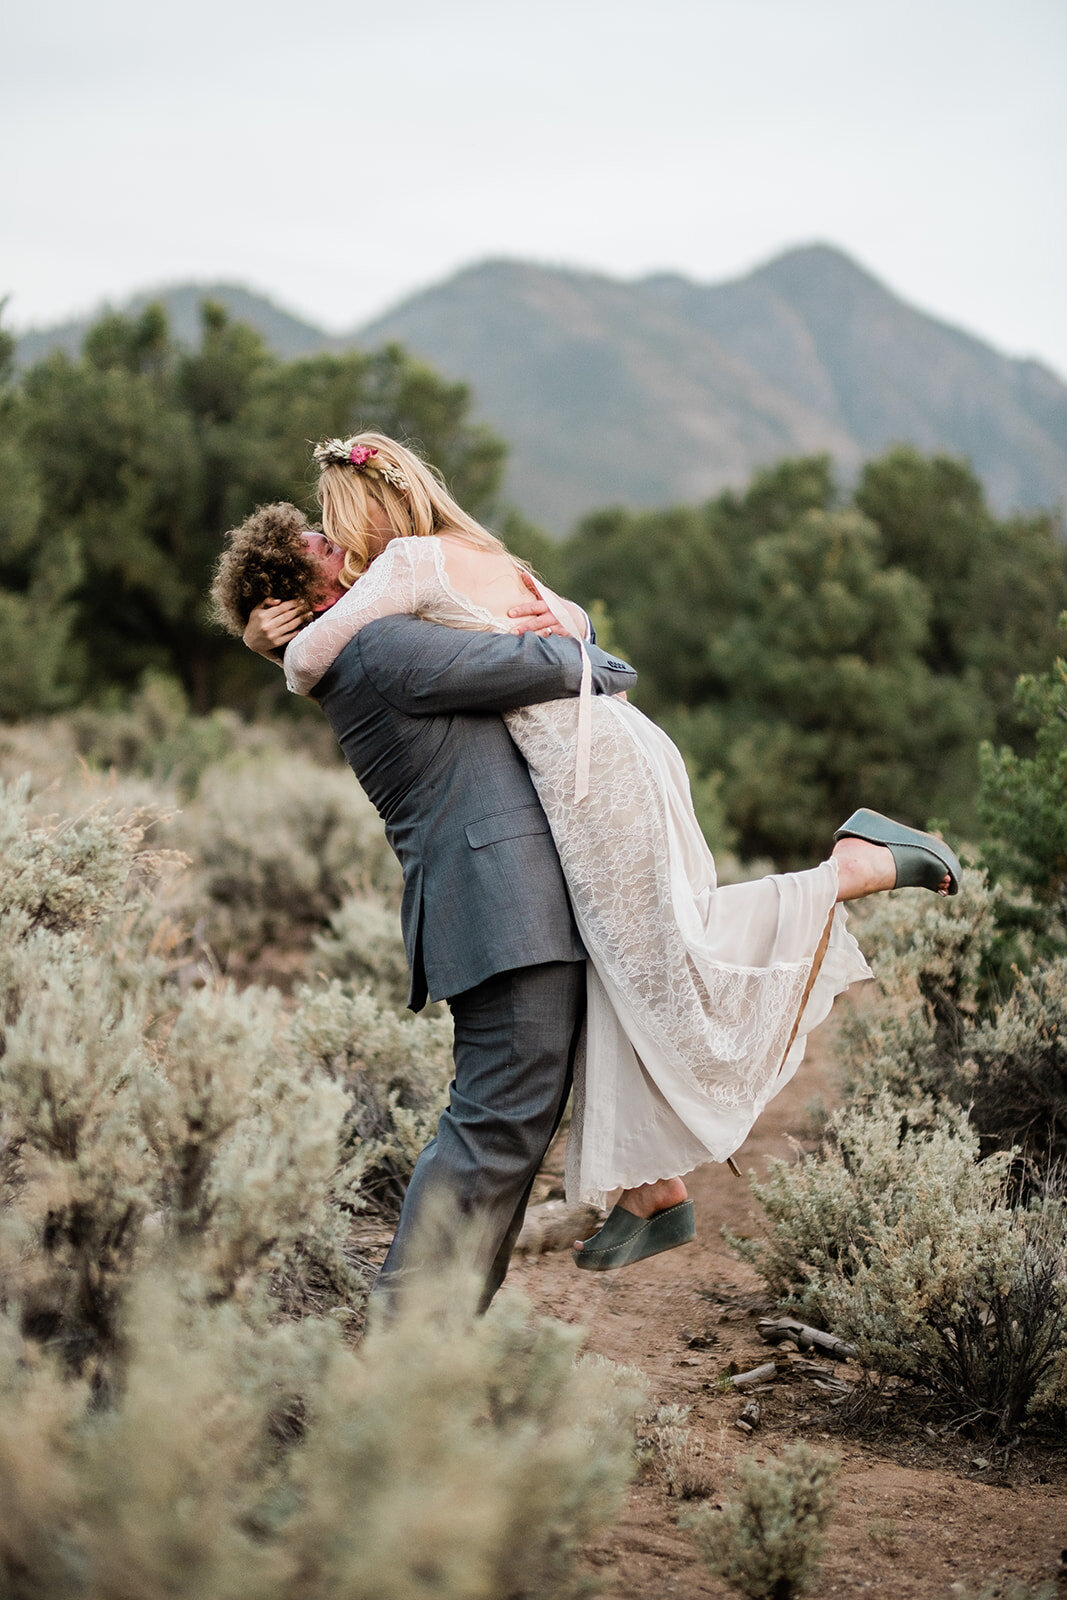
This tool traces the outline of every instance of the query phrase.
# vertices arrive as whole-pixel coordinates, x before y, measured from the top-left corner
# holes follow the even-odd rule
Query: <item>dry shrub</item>
[[[383,1600],[466,1594],[542,1600],[580,1594],[586,1587],[575,1569],[579,1543],[615,1512],[633,1464],[633,1418],[644,1394],[608,1363],[597,1359],[573,1363],[581,1334],[550,1320],[531,1324],[521,1301],[506,1295],[482,1321],[471,1323],[465,1308],[472,1300],[445,1287],[436,1306],[382,1329],[367,1343],[365,1371],[350,1368],[353,1389],[373,1383],[376,1402],[373,1428],[345,1417],[345,1385],[330,1384],[330,1413],[320,1419],[320,1444],[306,1480],[312,1512],[301,1528],[301,1549],[314,1564],[313,1595],[356,1594]]]
[[[9,1321],[0,1328],[0,1491],[6,1512],[0,1542],[0,1591],[16,1600],[45,1595],[83,1600],[486,1600],[562,1600],[586,1592],[577,1564],[579,1544],[614,1515],[632,1463],[633,1413],[644,1396],[605,1362],[574,1360],[579,1337],[561,1324],[533,1320],[514,1299],[474,1322],[454,1283],[423,1299],[353,1353],[329,1324],[314,1319],[274,1329],[225,1305],[190,1304],[160,1274],[148,1274],[131,1286],[122,1328],[127,1357],[121,1386],[108,1406],[92,1406],[88,1389],[27,1348]]]
[[[753,1192],[767,1214],[766,1238],[731,1241],[739,1254],[757,1268],[774,1293],[807,1318],[857,1344],[860,1360],[874,1370],[920,1381],[946,1398],[958,1412],[1003,1431],[1016,1427],[1029,1414],[1057,1415],[1063,1406],[1067,1369],[1067,1204],[1054,1196],[1027,1206],[1011,1198],[1009,1151],[979,1162],[979,1138],[962,1110],[936,1108],[930,1101],[904,1110],[885,1092],[869,1106],[847,1107],[834,1116],[822,1152],[798,1165],[774,1161],[765,1182],[753,1182]]]
[[[40,928],[59,935],[91,927],[132,898],[135,890],[157,881],[161,873],[177,863],[175,856],[140,848],[155,817],[148,809],[118,813],[105,802],[75,816],[40,816],[40,807],[31,804],[31,782],[25,777],[15,784],[0,784],[0,905],[4,912],[4,947],[11,948],[18,939]]]
[[[1037,963],[1030,972],[1015,968],[993,985],[998,937],[997,912],[1004,895],[986,884],[983,874],[967,871],[959,897],[950,901],[916,896],[882,897],[863,913],[861,936],[879,977],[875,1004],[846,1017],[839,1039],[847,1092],[852,1100],[869,1101],[885,1090],[903,1104],[928,1093],[967,1108],[986,1150],[1018,1147],[1033,1174],[1047,1172],[1067,1158],[1067,957]]]
[[[343,1137],[357,1164],[361,1202],[388,1219],[398,1217],[407,1182],[419,1153],[433,1135],[453,1071],[451,1019],[444,1013],[404,1017],[366,991],[352,993],[335,980],[322,989],[302,989],[289,1034],[299,1053],[344,1088],[348,1100]]]
[[[400,873],[377,815],[353,776],[338,761],[324,721],[251,725],[223,710],[201,718],[191,714],[180,686],[164,676],[148,675],[141,690],[122,707],[88,708],[26,726],[0,729],[0,782],[26,774],[26,791],[48,794],[40,806],[73,813],[104,794],[113,804],[146,805],[159,813],[180,813],[158,826],[161,841],[192,856],[196,868],[175,900],[175,909],[223,962],[252,963],[268,944],[305,949],[350,895],[368,894],[384,907],[399,902]]]
[[[23,1332],[61,1352],[71,1368],[107,1385],[121,1354],[116,1322],[128,1279],[162,1251],[200,1295],[225,1300],[282,1274],[290,1305],[312,1272],[329,1306],[358,1307],[365,1287],[348,1245],[351,1214],[367,1202],[358,1185],[365,1154],[352,1147],[351,1095],[301,1042],[300,1016],[283,1016],[276,993],[252,988],[240,994],[225,983],[183,989],[156,948],[151,886],[168,861],[142,849],[145,819],[97,809],[64,823],[39,819],[23,791],[6,791],[0,815],[5,847],[0,872],[3,915],[0,945],[0,1304],[16,1307]],[[348,1033],[348,1055],[375,1062],[375,1039],[361,1043]],[[403,1050],[385,1037],[389,1072],[401,1077]],[[350,1030],[374,1012],[348,1012]]]
[[[257,749],[273,742],[268,730],[251,728],[232,712],[220,709],[205,716],[193,716],[180,683],[164,674],[148,672],[140,689],[122,704],[107,708],[84,706],[71,713],[68,719],[78,753],[89,766],[143,777],[171,785],[186,798],[193,795],[207,768],[230,757],[236,749]]]
[[[235,952],[251,960],[267,946],[308,942],[311,931],[322,928],[351,892],[370,889],[398,898],[399,870],[374,809],[348,770],[325,768],[298,754],[277,752],[230,766],[214,766],[203,775],[197,798],[177,821],[172,832],[173,842],[192,856],[198,869],[189,910],[199,916],[199,934],[223,957]]]
[[[330,917],[328,930],[315,936],[313,943],[315,964],[327,974],[340,980],[349,987],[365,987],[395,1007],[405,1007],[409,991],[410,977],[395,904],[378,893],[370,891],[348,897]]]
[[[67,777],[77,768],[79,755],[73,731],[68,718],[52,717],[33,721],[14,723],[0,723],[0,784],[13,785],[22,779],[30,791],[40,790]]]
[[[710,1491],[711,1478],[700,1444],[693,1439],[691,1430],[687,1425],[690,1407],[668,1405],[659,1407],[650,1419],[649,1432],[669,1494],[683,1500],[704,1498]]]
[[[834,1505],[833,1479],[839,1464],[835,1458],[814,1453],[801,1441],[786,1450],[779,1461],[762,1466],[750,1459],[743,1461],[738,1471],[739,1491],[721,1510],[706,1508],[687,1519],[699,1549],[711,1571],[724,1578],[750,1600],[790,1600],[812,1588],[822,1550],[822,1533]]]
[[[346,1249],[350,1214],[359,1206],[357,1157],[344,1149],[346,1094],[322,1074],[303,1073],[258,991],[239,996],[226,988],[189,993],[178,1007],[165,1040],[156,1040],[149,1025],[150,994],[121,994],[101,957],[71,960],[62,968],[54,962],[23,984],[21,1009],[6,1030],[0,1089],[4,1155],[2,1178],[5,1213],[0,1239],[1,1302],[18,1306],[24,1332],[62,1351],[72,1368],[107,1381],[119,1353],[116,1319],[127,1282],[140,1264],[163,1253],[201,1296],[238,1297],[271,1272],[296,1272],[298,1262],[315,1261],[320,1279],[325,1269],[338,1305],[359,1304],[365,1286]],[[27,945],[30,965],[47,958],[39,936]]]
[[[348,1243],[352,1213],[372,1202],[391,1208],[435,1115],[451,1065],[447,1019],[409,1017],[337,983],[304,989],[288,1006],[271,990],[194,982],[161,951],[153,885],[168,861],[144,849],[147,818],[100,808],[64,823],[35,816],[27,792],[6,792],[0,807],[0,1200],[0,1594],[29,1600],[482,1600],[569,1597],[583,1592],[578,1547],[614,1511],[631,1466],[636,1390],[604,1362],[575,1360],[578,1336],[509,1302],[475,1322],[470,1285],[446,1284],[353,1350],[344,1341],[365,1291]]]
[[[884,1088],[906,1100],[918,1093],[947,1094],[955,1073],[961,1035],[969,1019],[978,1017],[998,936],[996,914],[1001,897],[980,871],[964,870],[958,896],[946,898],[908,893],[873,897],[855,912],[856,931],[876,975],[875,1003],[846,1018],[840,1045],[845,1071],[845,1088],[850,1097],[867,1098]]]
[[[999,1145],[1016,1144],[1038,1169],[1046,1172],[1067,1162],[1067,957],[1049,961],[1029,975],[1020,974],[1008,999],[988,1015],[966,1029],[961,1040],[957,1096],[970,1100],[972,1119],[984,1136]]]

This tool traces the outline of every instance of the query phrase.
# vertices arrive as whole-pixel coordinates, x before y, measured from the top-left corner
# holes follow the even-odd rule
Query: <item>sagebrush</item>
[[[566,1600],[587,1591],[576,1560],[579,1544],[615,1513],[633,1462],[633,1416],[644,1395],[607,1363],[578,1359],[576,1330],[531,1317],[516,1299],[498,1306],[484,1320],[471,1318],[469,1286],[448,1285],[353,1352],[330,1321],[312,1318],[274,1328],[246,1305],[189,1300],[159,1271],[137,1277],[124,1300],[120,1329],[126,1353],[121,1384],[105,1406],[46,1352],[30,1347],[10,1314],[0,1322],[0,1496],[6,1513],[0,1543],[0,1589],[15,1600],[309,1600]]]
[[[839,1463],[834,1457],[815,1453],[799,1441],[784,1451],[780,1459],[763,1465],[747,1458],[738,1468],[739,1490],[721,1509],[706,1508],[687,1519],[699,1549],[710,1569],[752,1600],[789,1600],[810,1590],[817,1575],[824,1530],[835,1501],[833,1480]]]
[[[606,1363],[579,1359],[576,1330],[534,1319],[514,1300],[475,1320],[471,1284],[428,1285],[423,1298],[353,1348],[368,1285],[350,1238],[360,1211],[396,1212],[405,1179],[442,1103],[451,1065],[447,1019],[401,1016],[389,998],[333,980],[309,980],[290,998],[256,984],[240,989],[189,962],[185,943],[161,916],[160,885],[173,908],[185,858],[152,846],[158,818],[105,801],[69,818],[43,815],[29,785],[0,792],[0,1367],[0,1591],[16,1600],[418,1600],[564,1599],[584,1592],[577,1549],[614,1511],[632,1465],[637,1386]]]
[[[874,1371],[913,1379],[931,1388],[961,1414],[1005,1432],[1031,1417],[1060,1418],[1067,1390],[1067,1201],[1055,1194],[1023,1204],[1010,1190],[1011,1151],[980,1160],[979,1139],[965,1112],[924,1102],[903,1109],[885,1090],[872,1104],[845,1107],[833,1116],[821,1151],[800,1163],[771,1162],[766,1179],[751,1184],[767,1218],[765,1237],[731,1240],[735,1250],[758,1270],[773,1293],[813,1322],[856,1344],[859,1360]]]

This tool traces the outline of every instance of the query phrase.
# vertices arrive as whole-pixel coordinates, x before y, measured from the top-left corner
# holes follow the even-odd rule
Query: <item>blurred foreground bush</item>
[[[578,1359],[575,1330],[531,1317],[514,1299],[476,1322],[462,1308],[469,1298],[453,1284],[366,1340],[359,1353],[346,1348],[335,1325],[315,1319],[275,1328],[250,1307],[190,1301],[158,1271],[139,1276],[122,1303],[122,1378],[106,1405],[21,1334],[11,1313],[0,1324],[0,1590],[13,1599],[82,1600],[543,1600],[562,1600],[589,1592],[576,1566],[579,1543],[616,1514],[633,1456],[633,1417],[643,1395],[606,1363]]]
[[[510,1302],[475,1321],[470,1286],[448,1283],[352,1350],[344,1338],[360,1326],[366,1283],[351,1229],[357,1213],[394,1214],[416,1153],[431,1131],[451,1069],[449,1024],[439,1016],[410,1017],[338,981],[305,985],[288,1001],[266,987],[238,989],[191,966],[158,897],[172,905],[183,859],[152,844],[160,828],[151,809],[130,812],[106,800],[75,816],[45,817],[29,783],[0,791],[0,1592],[14,1600],[176,1600],[413,1600],[540,1600],[585,1592],[576,1562],[579,1543],[613,1514],[631,1466],[636,1389],[605,1362],[576,1361],[577,1335]]]

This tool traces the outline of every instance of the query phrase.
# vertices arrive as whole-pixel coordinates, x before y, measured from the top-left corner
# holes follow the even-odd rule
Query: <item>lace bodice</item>
[[[497,616],[455,589],[449,581],[441,538],[435,536],[394,539],[344,596],[291,641],[284,655],[286,682],[291,691],[307,696],[345,646],[371,621],[388,615],[409,614],[464,629],[506,632],[515,631],[508,618]]]

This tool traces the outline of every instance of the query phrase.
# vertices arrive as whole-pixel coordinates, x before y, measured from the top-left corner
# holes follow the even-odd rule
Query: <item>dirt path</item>
[[[521,1288],[539,1311],[589,1328],[588,1348],[646,1373],[654,1403],[689,1406],[691,1438],[701,1449],[712,1502],[729,1490],[731,1465],[742,1453],[766,1460],[798,1436],[843,1458],[819,1590],[825,1596],[868,1592],[882,1600],[950,1600],[1008,1576],[1034,1584],[1064,1573],[1059,1557],[1067,1544],[1067,1482],[1063,1470],[1042,1472],[1015,1458],[1003,1473],[990,1465],[979,1471],[980,1447],[920,1435],[906,1443],[898,1431],[888,1429],[884,1440],[839,1430],[831,1399],[808,1375],[790,1374],[759,1396],[763,1414],[757,1431],[748,1437],[733,1426],[746,1401],[736,1393],[723,1394],[716,1380],[730,1361],[742,1372],[767,1360],[771,1352],[756,1334],[756,1317],[765,1313],[755,1273],[729,1256],[718,1230],[755,1231],[757,1213],[747,1186],[722,1167],[707,1167],[689,1182],[699,1218],[696,1243],[613,1274],[580,1273],[564,1253],[516,1260],[508,1281]],[[708,1574],[677,1518],[686,1506],[668,1495],[661,1472],[652,1465],[632,1489],[622,1522],[587,1552],[591,1565],[604,1570],[602,1595],[608,1600],[734,1596],[734,1591]],[[805,1104],[830,1083],[825,1037],[796,1078],[767,1110],[737,1160],[743,1171],[762,1170],[767,1157],[792,1155],[790,1135],[805,1127]],[[855,1368],[826,1362],[826,1377],[857,1378]]]

